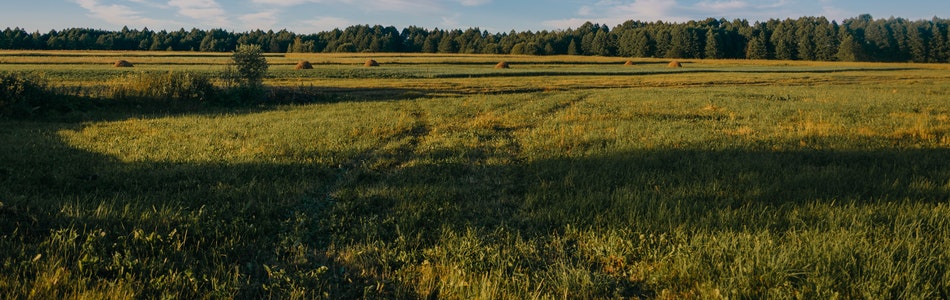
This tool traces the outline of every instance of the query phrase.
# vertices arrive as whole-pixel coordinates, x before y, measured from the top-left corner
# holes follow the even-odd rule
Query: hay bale
[[[118,68],[121,67],[133,67],[134,65],[130,62],[126,60],[119,60],[115,62],[113,66]]]
[[[364,63],[365,68],[366,67],[377,67],[381,65],[376,61],[372,59],[368,60]]]
[[[679,62],[674,60],[675,61],[671,61],[668,65],[669,68],[681,68],[682,66],[683,65]]]
[[[633,61],[629,60],[625,62],[624,66],[633,66],[636,64]]]
[[[506,69],[510,68],[510,66],[507,62],[503,61],[502,61],[497,64],[496,63],[495,69]]]
[[[294,68],[296,70],[309,69],[313,69],[313,68],[312,64],[308,61],[304,60],[300,61],[299,61]]]

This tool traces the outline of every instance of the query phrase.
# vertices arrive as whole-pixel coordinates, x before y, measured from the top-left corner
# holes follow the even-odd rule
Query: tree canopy
[[[901,18],[875,19],[869,15],[861,15],[839,23],[822,17],[807,17],[751,23],[745,20],[710,19],[680,23],[629,21],[611,28],[605,25],[588,22],[577,28],[563,30],[490,33],[477,28],[461,29],[426,29],[413,26],[400,30],[394,27],[359,25],[311,34],[298,34],[285,30],[230,32],[222,29],[200,30],[155,31],[124,28],[119,31],[76,28],[57,31],[29,33],[19,28],[7,28],[0,36],[0,49],[15,50],[131,50],[229,52],[244,44],[260,45],[265,52],[372,52],[561,55],[584,55],[684,58],[769,59],[834,61],[927,62],[950,62],[950,20],[937,18],[913,21]]]

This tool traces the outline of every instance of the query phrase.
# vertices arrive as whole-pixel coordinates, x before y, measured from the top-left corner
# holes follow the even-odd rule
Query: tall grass
[[[418,86],[385,91],[408,82],[403,79],[355,79],[322,86],[343,95],[328,103],[267,107],[255,110],[110,118],[73,122],[49,120],[4,120],[0,130],[0,280],[5,297],[66,298],[412,298],[475,299],[626,298],[944,298],[950,295],[950,208],[950,113],[947,82],[940,71],[919,69],[826,72],[819,68],[814,73],[714,72],[611,77],[596,75],[481,78],[467,85],[445,78],[412,78]],[[469,88],[484,83],[498,83],[483,93]],[[548,91],[528,87],[539,82],[559,87]],[[597,88],[583,87],[584,82],[600,82]]]

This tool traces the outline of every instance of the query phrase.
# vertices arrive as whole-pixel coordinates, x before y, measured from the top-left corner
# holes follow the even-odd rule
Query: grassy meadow
[[[628,298],[929,299],[950,297],[950,65],[687,60],[682,68],[667,68],[667,60],[637,59],[628,67],[623,58],[453,55],[345,54],[272,54],[267,87],[304,90],[315,99],[302,104],[225,107],[209,105],[144,110],[135,104],[80,109],[38,118],[0,118],[0,292],[2,299],[256,298],[551,299]],[[223,70],[229,55],[155,52],[10,52],[0,52],[0,72],[32,72],[58,88],[77,91],[77,101],[108,101],[109,87],[140,73],[192,72],[211,76]],[[292,70],[298,59],[314,62],[314,70]],[[135,68],[111,68],[116,59],[129,59]],[[380,61],[381,68],[361,67],[369,57]],[[492,69],[500,60],[511,62],[512,69]]]

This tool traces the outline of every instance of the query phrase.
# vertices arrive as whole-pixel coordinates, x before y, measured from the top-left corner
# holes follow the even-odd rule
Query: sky
[[[19,27],[31,32],[78,28],[117,30],[125,26],[138,29],[164,30],[220,28],[236,32],[285,29],[301,34],[313,33],[362,24],[392,26],[401,29],[412,25],[426,28],[457,29],[478,28],[492,32],[553,30],[575,28],[588,21],[612,27],[627,20],[680,22],[710,18],[745,19],[753,22],[807,16],[822,16],[839,21],[862,14],[870,14],[876,18],[901,17],[912,20],[950,17],[950,1],[944,0],[702,0],[414,0],[33,0],[19,1],[0,9],[0,28]]]

